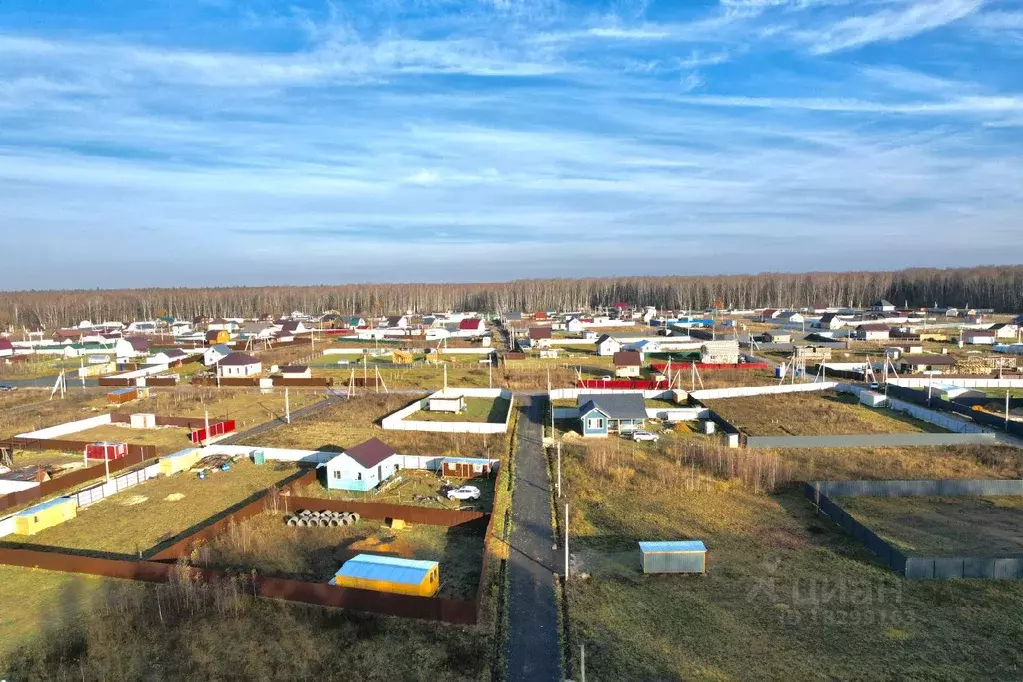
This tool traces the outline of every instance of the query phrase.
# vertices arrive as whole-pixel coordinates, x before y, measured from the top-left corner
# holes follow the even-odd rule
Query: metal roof
[[[377,465],[393,455],[397,454],[395,450],[385,443],[375,437],[362,443],[345,450],[343,454],[355,461],[364,468],[367,469]]]
[[[71,500],[73,498],[65,497],[59,497],[47,501],[21,511],[16,514],[16,516],[31,516],[48,508],[64,504]]]
[[[582,408],[586,408],[590,402],[598,409],[603,412],[609,417],[615,419],[643,419],[647,417],[644,399],[642,393],[627,393],[623,394],[579,394],[577,404]]]
[[[705,552],[706,548],[703,542],[698,540],[687,540],[683,541],[639,541],[640,551],[644,553],[694,552]]]
[[[487,458],[454,457],[445,457],[441,460],[444,463],[480,464],[489,465],[494,461]]]
[[[439,565],[437,561],[417,560],[365,554],[360,554],[345,562],[337,572],[335,576],[359,579],[377,580],[412,585],[419,585],[430,571]]]

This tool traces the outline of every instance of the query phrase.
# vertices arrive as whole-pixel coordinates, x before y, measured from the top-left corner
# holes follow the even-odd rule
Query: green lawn
[[[433,421],[487,423],[502,423],[506,421],[510,403],[507,398],[488,398],[466,397],[465,401],[466,409],[459,413],[443,412],[434,412],[426,408],[409,416],[406,420],[415,421]]]

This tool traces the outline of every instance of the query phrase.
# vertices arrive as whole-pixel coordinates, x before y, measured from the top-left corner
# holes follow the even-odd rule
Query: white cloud
[[[972,14],[982,6],[984,0],[912,0],[897,9],[887,9],[871,14],[845,18],[827,26],[801,32],[798,37],[811,46],[811,52],[815,54],[826,54],[860,47],[871,43],[897,41],[948,25]]]
[[[690,92],[700,87],[704,83],[704,79],[696,72],[691,72],[685,73],[680,77],[680,90],[683,92]]]

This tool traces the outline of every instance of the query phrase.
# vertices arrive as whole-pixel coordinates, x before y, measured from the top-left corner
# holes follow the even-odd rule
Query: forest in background
[[[609,306],[619,302],[669,309],[796,307],[812,305],[864,306],[881,297],[901,306],[967,306],[992,308],[1000,312],[1019,312],[1023,298],[1023,265],[942,269],[918,268],[887,272],[803,273],[767,273],[743,275],[620,277],[573,279],[531,279],[497,283],[369,284],[211,288],[165,288],[110,290],[22,291],[0,293],[0,325],[57,327],[76,324],[83,319],[94,321],[149,319],[164,315],[190,320],[196,317],[282,315],[296,310],[312,314],[334,309],[343,314],[375,315],[402,312],[422,313],[457,309],[492,312],[583,309]]]

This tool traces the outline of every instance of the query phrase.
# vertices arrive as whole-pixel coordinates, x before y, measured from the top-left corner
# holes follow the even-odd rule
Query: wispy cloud
[[[911,0],[908,4],[892,9],[886,9],[870,14],[848,17],[821,28],[801,32],[800,38],[809,45],[814,54],[827,54],[860,47],[877,42],[890,42],[912,37],[948,25],[972,14],[982,6],[984,0]]]

